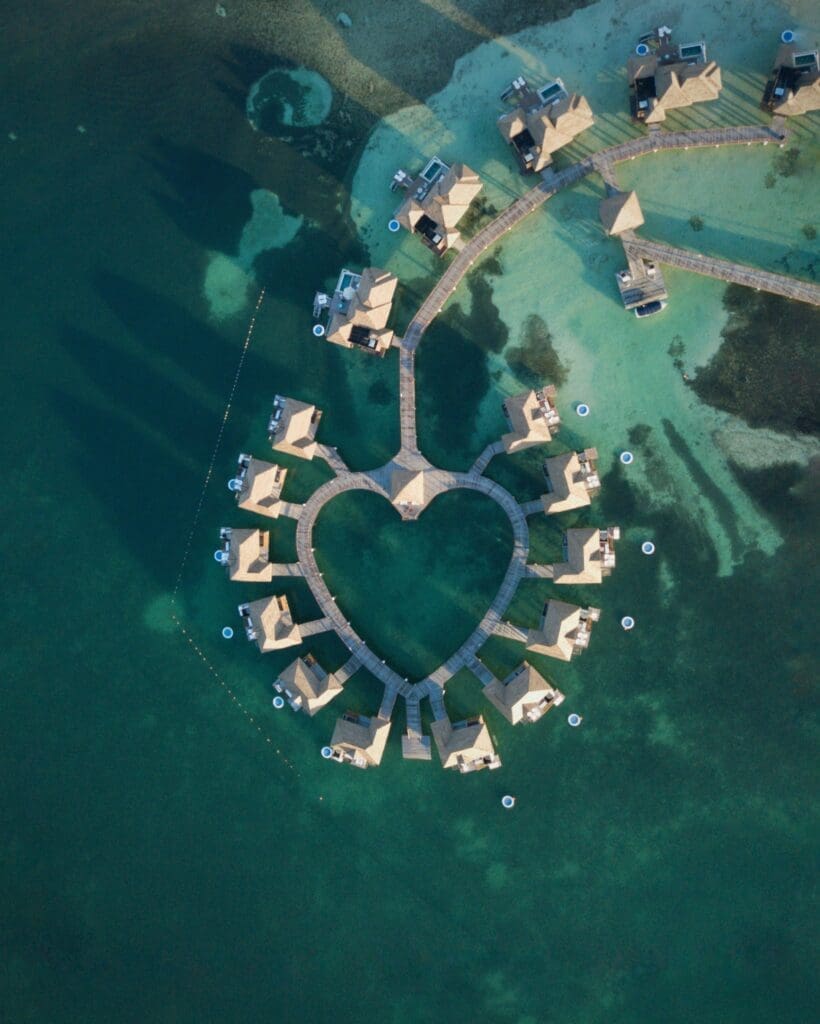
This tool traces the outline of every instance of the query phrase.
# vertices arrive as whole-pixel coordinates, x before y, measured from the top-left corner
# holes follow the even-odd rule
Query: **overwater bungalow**
[[[596,448],[590,448],[578,453],[572,452],[546,459],[543,466],[548,490],[542,497],[545,514],[555,514],[589,506],[593,497],[599,493],[601,485],[597,470],[597,462],[598,454]]]
[[[523,661],[504,681],[494,680],[483,688],[484,695],[511,724],[537,721],[553,707],[561,704],[565,696],[527,663]]]
[[[590,607],[586,609],[555,600],[548,600],[544,607],[539,629],[528,631],[526,647],[529,651],[567,661],[588,647],[592,626],[600,617],[600,609]]]
[[[571,528],[566,531],[563,539],[564,561],[553,565],[553,582],[561,584],[600,584],[605,576],[609,576],[615,566],[614,542],[620,538],[620,530],[617,526],[606,529],[590,528]]]
[[[367,267],[358,275],[346,269],[342,270],[332,297],[318,292],[314,300],[314,315],[318,317],[327,310],[328,320],[325,336],[327,341],[348,348],[357,348],[383,356],[393,343],[393,332],[387,325],[398,280],[396,276],[379,268]]]
[[[671,30],[664,26],[641,37],[626,66],[630,92],[630,110],[634,121],[654,126],[664,121],[668,110],[687,107],[695,103],[718,99],[722,87],[721,72],[716,62],[707,60],[705,41],[677,45],[673,43]]]
[[[763,108],[777,115],[794,116],[820,109],[820,67],[817,50],[809,50],[794,41],[792,32],[783,32],[782,40],[792,38],[789,42],[783,41],[778,49],[772,74],[765,87],[762,104]]]
[[[262,653],[298,645],[302,639],[299,625],[293,622],[287,599],[285,595],[275,595],[269,598],[259,600],[239,606],[238,611],[244,623],[246,635],[249,641],[255,641]]]
[[[423,471],[413,470],[395,469],[391,476],[391,502],[400,513],[403,519],[411,520],[416,519],[425,506],[427,501],[425,485],[425,475]]]
[[[295,711],[303,711],[310,717],[341,693],[343,688],[334,674],[328,674],[312,655],[308,654],[303,658],[298,658],[280,673],[274,687],[288,702]]]
[[[644,219],[636,191],[616,192],[602,200],[599,206],[599,213],[602,224],[608,236],[615,236],[636,229],[644,223]]]
[[[510,454],[538,444],[548,443],[557,432],[561,422],[553,401],[556,391],[554,385],[548,385],[539,390],[532,390],[507,398],[503,403],[502,407],[508,422],[512,429],[510,433],[504,434],[501,439],[506,452]]]
[[[223,553],[222,560],[227,569],[230,580],[245,582],[270,582],[273,577],[273,567],[270,563],[270,536],[268,530],[222,528],[219,533]]]
[[[330,744],[333,759],[341,763],[349,763],[362,769],[380,764],[386,745],[391,726],[391,721],[377,716],[371,718],[352,712],[346,712],[336,723]]]
[[[257,459],[247,454],[240,454],[236,476],[231,483],[239,507],[271,518],[278,518],[281,505],[281,495],[288,472],[284,467]]]
[[[424,244],[439,256],[459,242],[460,236],[456,226],[483,187],[480,177],[465,164],[456,163],[449,167],[437,156],[430,159],[418,176],[412,177],[404,170],[397,171],[390,186],[393,191],[400,189],[405,191],[405,197],[393,216],[406,229],[419,235]]]
[[[444,768],[457,768],[460,773],[467,773],[487,768],[495,769],[501,766],[501,760],[495,751],[491,737],[482,716],[478,716],[452,724],[447,718],[435,720],[430,727]]]
[[[322,412],[312,405],[278,395],[274,399],[273,408],[268,427],[268,435],[273,449],[310,460],[314,458],[317,448],[316,435]]]
[[[552,162],[552,154],[568,144],[594,123],[594,116],[587,100],[576,93],[568,94],[561,79],[550,82],[536,90],[531,88],[523,77],[516,78],[502,95],[502,100],[517,102],[515,109],[498,117],[497,124],[501,136],[512,148],[522,174],[540,172]]]

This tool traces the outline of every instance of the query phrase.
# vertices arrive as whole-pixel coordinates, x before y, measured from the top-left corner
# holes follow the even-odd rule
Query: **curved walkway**
[[[526,517],[542,509],[540,500],[519,504],[508,491],[482,475],[493,457],[504,449],[499,441],[487,446],[466,474],[434,468],[418,449],[414,353],[424,333],[477,258],[507,232],[555,194],[596,171],[612,181],[611,165],[659,150],[729,145],[781,143],[786,136],[777,118],[771,126],[730,127],[680,132],[652,132],[600,151],[559,172],[546,172],[543,181],[512,203],[475,236],[455,255],[408,325],[404,337],[395,341],[399,349],[401,449],[386,465],[367,473],[350,471],[335,449],[322,445],[319,452],[336,474],[300,506],[289,506],[286,512],[297,518],[296,543],[299,566],[321,610],[323,618],[334,629],[352,654],[342,671],[347,676],[363,665],[386,687],[379,714],[389,718],[398,695],[405,697],[409,738],[421,738],[420,700],[429,697],[435,719],[447,718],[443,697],[445,683],[464,667],[482,678],[490,673],[477,660],[478,651],[492,634],[526,640],[526,632],[502,619],[523,577],[543,577],[543,566],[527,566],[530,540]],[[315,522],[325,504],[342,492],[359,489],[377,493],[389,501],[390,476],[398,468],[424,472],[426,504],[440,494],[458,488],[476,490],[495,500],[505,511],[512,525],[514,539],[512,556],[499,591],[474,631],[452,656],[421,682],[412,684],[375,655],[339,609],[318,568],[312,544]],[[728,262],[692,256],[672,247],[630,240],[634,253],[667,262],[690,260],[675,265],[816,302],[817,290],[812,284],[790,281],[786,292],[785,278],[749,268],[738,269]]]
[[[382,682],[386,690],[384,706],[398,695],[417,702],[425,696],[436,697],[435,688],[440,689],[449,678],[472,661],[479,649],[495,630],[514,595],[520,579],[525,575],[529,546],[529,534],[525,514],[513,496],[498,484],[476,473],[453,473],[432,469],[428,474],[428,492],[432,499],[442,493],[461,488],[481,492],[495,501],[503,508],[511,522],[514,540],[512,557],[498,592],[476,629],[454,655],[421,683],[411,684],[375,655],[345,617],[326,584],[316,561],[312,541],[316,519],[326,504],[341,493],[353,490],[366,490],[390,499],[384,489],[367,473],[342,472],[315,491],[302,507],[296,530],[297,555],[303,576],[307,581],[325,619],[329,621],[358,664],[365,667]]]

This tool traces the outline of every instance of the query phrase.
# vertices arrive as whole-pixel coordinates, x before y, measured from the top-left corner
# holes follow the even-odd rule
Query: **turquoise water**
[[[6,120],[2,299],[7,367],[2,513],[15,540],[6,550],[3,673],[0,1005],[7,1020],[24,1022],[470,1019],[495,1022],[801,1022],[813,1018],[817,818],[813,811],[817,654],[809,613],[818,600],[810,553],[817,542],[816,441],[755,431],[699,402],[673,364],[679,335],[687,368],[703,364],[720,344],[723,286],[670,272],[670,309],[643,325],[621,313],[612,295],[619,248],[597,232],[597,180],[552,201],[476,271],[423,343],[418,357],[423,450],[446,466],[461,466],[503,427],[499,401],[520,384],[506,361],[531,313],[543,318],[567,375],[557,400],[566,425],[549,451],[598,444],[604,484],[599,504],[562,524],[621,524],[617,572],[600,588],[564,588],[559,596],[603,608],[588,651],[570,664],[538,662],[568,698],[537,725],[512,729],[465,674],[447,686],[451,716],[484,712],[505,766],[467,778],[400,758],[400,712],[381,768],[358,773],[320,759],[338,708],[309,718],[271,709],[271,682],[293,653],[262,655],[241,637],[221,639],[239,604],[271,589],[230,585],[212,557],[220,525],[251,525],[226,488],[239,450],[266,456],[265,425],[274,393],[292,394],[324,409],[321,433],[356,469],[380,465],[398,448],[395,353],[377,361],[311,337],[312,293],[371,260],[401,274],[405,317],[437,263],[414,239],[387,233],[388,177],[367,196],[383,235],[356,235],[370,150],[358,151],[385,105],[424,99],[406,53],[427,43],[428,81],[454,80],[447,136],[427,128],[425,107],[407,109],[401,152],[382,152],[384,166],[437,152],[488,173],[490,198],[500,204],[523,187],[498,139],[476,126],[479,111],[523,65],[581,83],[601,117],[594,144],[623,137],[615,73],[600,65],[643,18],[633,7],[590,6],[550,35],[541,28],[505,42],[507,72],[473,49],[502,31],[494,5],[431,2],[402,6],[397,30],[372,5],[348,4],[354,27],[344,34],[326,4],[284,6],[274,30],[268,5],[251,4],[219,18],[203,4],[41,6],[4,22]],[[704,245],[769,266],[789,247],[796,268],[809,265],[810,167],[766,190],[771,155],[750,152],[735,164],[697,154]],[[334,108],[321,124],[253,131],[246,118],[247,91],[267,70],[304,55],[334,90]],[[806,24],[807,12],[748,6],[749,32],[737,33],[738,9],[727,3],[690,26],[749,58],[716,121],[763,84],[771,30]],[[688,205],[666,208],[650,161],[623,170],[645,204],[647,235],[686,245]],[[539,450],[492,462],[490,473],[523,499],[541,492]],[[351,602],[362,598],[350,541],[331,532],[319,553]],[[282,458],[291,470],[284,496],[301,501],[330,475],[324,464]],[[438,566],[469,587],[492,567],[465,567],[451,526]],[[535,625],[549,584],[523,584],[508,617]],[[382,687],[363,672],[347,683],[344,706],[374,712]],[[777,213],[767,224],[734,187],[713,198],[734,168]],[[427,611],[431,647],[453,623],[453,596],[444,589]],[[520,661],[521,647],[495,639],[482,654],[498,674]],[[549,558],[561,546],[556,523],[533,526],[533,558]],[[326,634],[306,644],[330,670],[346,659],[341,643]],[[298,620],[317,614],[304,583],[283,584]],[[267,290],[216,447],[257,293]],[[273,523],[275,557],[293,558],[293,526]],[[388,565],[398,529],[361,556]],[[472,551],[493,523],[472,516],[463,537]],[[477,63],[496,76],[477,93],[468,72]],[[467,593],[459,614],[481,614],[479,594]],[[578,38],[596,43],[580,75]],[[637,463],[622,468],[616,452],[628,442]],[[583,397],[593,409],[583,422],[570,409]],[[628,635],[616,623],[628,612],[638,624]],[[502,793],[517,795],[515,811],[501,810]],[[570,711],[585,716],[580,730],[565,726]],[[646,537],[658,545],[651,559],[638,550]]]

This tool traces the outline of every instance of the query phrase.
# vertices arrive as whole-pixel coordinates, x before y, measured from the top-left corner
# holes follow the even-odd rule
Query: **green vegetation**
[[[695,214],[689,218],[689,223],[691,228],[695,231],[701,231],[704,226],[704,221],[700,216]]]
[[[817,236],[817,231],[814,225],[809,222],[802,227],[802,231],[805,237],[809,240],[814,240]]]
[[[776,175],[772,172],[768,172],[764,179],[764,184],[765,188],[770,189],[774,187],[776,183]]]
[[[777,173],[782,177],[791,177],[796,173],[801,151],[797,147],[792,147],[782,152],[777,154],[774,159],[774,166]]]
[[[551,334],[544,320],[536,314],[531,314],[522,327],[521,344],[507,350],[506,357],[510,369],[522,382],[531,386],[539,386],[546,382],[562,385],[566,381],[568,370],[561,362],[553,345]]]
[[[729,315],[721,347],[705,368],[700,368],[692,385],[700,397],[711,405],[742,417],[751,426],[820,434],[820,362],[816,342],[820,329],[820,311],[804,304],[730,285],[725,294],[724,303]]]

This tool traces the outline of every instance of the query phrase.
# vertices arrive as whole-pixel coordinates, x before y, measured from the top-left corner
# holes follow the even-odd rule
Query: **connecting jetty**
[[[241,455],[239,476],[231,482],[241,506],[274,518],[281,514],[296,519],[296,566],[270,565],[267,532],[222,530],[223,551],[215,553],[233,578],[271,580],[279,574],[301,575],[309,585],[322,614],[314,623],[294,624],[284,596],[240,606],[248,634],[264,651],[288,645],[321,630],[334,630],[348,649],[350,659],[330,677],[312,662],[296,662],[282,684],[292,706],[311,712],[343,693],[343,685],[354,672],[365,667],[385,688],[377,716],[370,718],[346,711],[321,755],[363,768],[380,763],[397,699],[405,700],[407,729],[401,745],[405,758],[430,760],[432,743],[423,732],[421,706],[428,699],[433,719],[432,732],[443,765],[464,772],[500,767],[501,762],[482,717],[451,723],[445,703],[446,684],[466,668],[482,686],[485,696],[512,722],[535,721],[564,696],[525,662],[502,683],[478,658],[482,647],[491,636],[502,636],[540,654],[566,660],[586,649],[600,609],[547,601],[538,630],[528,629],[503,619],[522,578],[599,585],[615,566],[614,543],[620,535],[617,527],[568,530],[565,536],[565,561],[551,565],[530,565],[528,516],[550,514],[588,505],[600,489],[595,448],[546,459],[547,494],[522,502],[484,475],[493,457],[535,444],[548,444],[561,424],[550,386],[508,399],[505,406],[512,431],[486,447],[468,472],[453,472],[433,466],[418,448],[415,353],[423,335],[477,259],[508,232],[557,194],[596,172],[602,176],[613,202],[605,223],[621,239],[630,269],[620,289],[627,309],[665,290],[655,263],[681,268],[820,306],[820,289],[814,284],[638,238],[633,230],[643,222],[636,199],[619,191],[614,169],[617,164],[662,151],[724,146],[783,145],[786,136],[782,117],[771,124],[666,132],[653,123],[646,135],[606,148],[556,172],[548,163],[538,184],[516,200],[459,248],[400,336],[391,337],[398,351],[401,445],[387,464],[369,472],[351,472],[336,449],[317,441],[321,410],[277,395],[269,426],[272,448],[301,457],[324,459],[335,475],[300,505],[281,500],[283,480],[272,465]],[[359,489],[382,495],[406,519],[416,518],[437,495],[457,489],[476,490],[500,504],[511,524],[515,543],[501,587],[476,628],[456,652],[424,679],[411,683],[372,651],[350,623],[323,579],[313,548],[314,524],[325,505],[342,493]],[[360,277],[343,269],[333,299],[320,292],[316,308],[330,313],[328,340],[379,350],[389,346],[385,317],[374,313],[392,300],[395,278],[370,267]],[[448,188],[438,198],[454,203],[465,178],[472,189],[480,188],[461,164],[453,171],[434,158]],[[420,179],[398,184],[410,189],[404,206],[415,216],[421,178],[428,183],[423,198],[433,193],[426,167]],[[444,250],[447,239],[426,240],[435,251]]]

